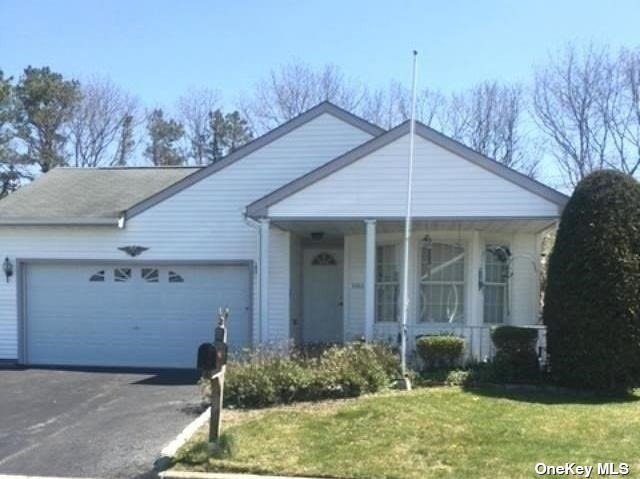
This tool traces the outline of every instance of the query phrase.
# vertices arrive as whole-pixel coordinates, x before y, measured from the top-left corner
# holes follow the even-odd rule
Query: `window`
[[[94,274],[90,276],[89,281],[92,282],[104,282],[105,280],[105,270],[101,270],[99,271],[98,271]]]
[[[510,250],[505,246],[500,246],[488,245],[485,251],[484,260],[484,278],[483,282],[484,304],[484,314],[483,318],[485,323],[496,324],[503,323],[508,315],[508,288],[509,268],[508,255],[502,252]]]
[[[159,274],[158,269],[154,268],[142,268],[141,271],[141,276],[144,281],[148,283],[158,283],[159,281]]]
[[[394,245],[381,245],[376,248],[376,321],[397,321],[400,290],[399,268],[397,254],[398,248]]]
[[[114,271],[114,281],[117,282],[126,282],[130,280],[132,276],[132,272],[131,268],[115,268]]]
[[[330,266],[337,265],[337,262],[334,256],[325,252],[323,252],[314,257],[312,261],[312,265],[317,266]]]
[[[464,262],[465,258],[464,247],[458,244],[454,244],[433,242],[430,247],[426,243],[422,245],[421,252],[420,275],[420,321],[438,323],[458,323],[464,321]]]
[[[168,278],[169,283],[183,283],[184,281],[183,277],[179,274],[173,271],[169,271]]]

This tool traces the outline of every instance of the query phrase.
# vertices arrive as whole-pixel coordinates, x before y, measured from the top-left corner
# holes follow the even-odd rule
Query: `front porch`
[[[466,338],[466,359],[482,360],[493,355],[493,346],[490,337],[491,328],[501,324],[531,326],[543,330],[539,323],[540,289],[539,281],[541,240],[544,234],[555,226],[555,218],[462,218],[432,219],[423,218],[414,220],[409,253],[409,309],[407,329],[408,352],[414,352],[416,337],[427,334],[452,333]],[[289,338],[297,344],[353,341],[363,339],[368,341],[399,342],[401,326],[403,232],[404,222],[398,218],[336,220],[290,219],[262,220],[274,235],[287,238]],[[272,244],[270,257],[277,257]]]

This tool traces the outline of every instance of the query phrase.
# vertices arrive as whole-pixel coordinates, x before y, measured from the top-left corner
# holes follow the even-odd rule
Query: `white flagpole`
[[[406,379],[407,367],[406,361],[407,351],[407,325],[409,305],[409,254],[411,227],[412,194],[413,182],[413,174],[415,151],[415,144],[414,140],[415,130],[416,98],[417,64],[417,51],[413,50],[413,57],[412,94],[410,125],[410,139],[407,184],[407,198],[405,224],[404,242],[403,280],[402,285],[403,291],[401,345],[401,367],[402,377]]]

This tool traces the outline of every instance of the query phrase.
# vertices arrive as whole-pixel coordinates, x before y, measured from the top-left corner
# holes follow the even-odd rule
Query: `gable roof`
[[[130,218],[187,188],[197,182],[221,170],[311,121],[323,114],[329,114],[349,124],[374,136],[382,135],[386,130],[355,115],[328,101],[324,101],[299,115],[244,145],[215,163],[208,166],[146,199],[126,212],[126,217]]]
[[[207,177],[219,171],[324,114],[329,114],[353,126],[374,136],[382,134],[385,130],[329,102],[325,101],[237,149],[217,162],[205,167],[132,167],[110,168],[56,168],[40,177],[35,181],[0,200],[0,225],[116,225],[121,217],[129,219]]]
[[[72,168],[58,167],[43,175],[33,182],[0,200],[0,225],[117,225],[119,219],[125,211],[147,198],[201,169],[197,167],[139,167],[117,168]]]
[[[267,217],[269,207],[279,202],[341,169],[378,150],[398,139],[410,133],[410,122],[406,121],[383,134],[376,137],[295,180],[254,202],[247,207],[247,215],[254,218]],[[568,199],[566,195],[499,162],[483,155],[455,140],[417,121],[414,132],[419,136],[529,191],[561,207],[565,205]]]

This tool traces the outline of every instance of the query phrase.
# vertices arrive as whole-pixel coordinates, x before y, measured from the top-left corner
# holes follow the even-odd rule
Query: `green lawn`
[[[216,460],[208,455],[203,431],[180,452],[176,469],[245,472],[353,478],[505,478],[536,477],[532,467],[540,461],[550,464],[576,463],[594,465],[598,462],[627,462],[631,468],[630,477],[640,477],[640,395],[621,400],[583,396],[575,397],[542,393],[512,393],[484,391],[465,391],[450,386],[403,392],[390,392],[353,400],[300,405],[263,410],[228,414],[226,433],[231,436],[234,444],[232,457]]]

